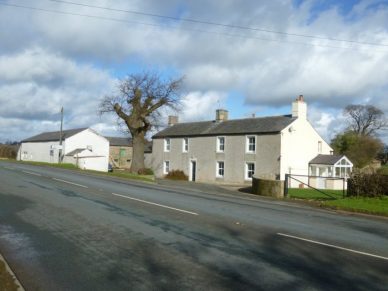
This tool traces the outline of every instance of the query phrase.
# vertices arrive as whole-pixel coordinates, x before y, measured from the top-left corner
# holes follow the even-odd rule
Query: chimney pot
[[[168,116],[168,126],[172,126],[178,123],[178,116]]]
[[[216,112],[216,121],[219,122],[225,121],[228,120],[228,111],[224,109],[217,109]]]
[[[307,105],[304,101],[304,99],[303,95],[299,95],[296,99],[292,104],[292,117],[297,118],[306,119],[307,117]]]

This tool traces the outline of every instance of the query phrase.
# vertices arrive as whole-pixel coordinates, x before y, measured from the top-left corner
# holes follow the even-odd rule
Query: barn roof
[[[60,139],[60,131],[55,131],[51,132],[44,132],[26,139],[22,140],[22,142],[42,142],[55,141],[59,141]],[[89,128],[76,128],[78,129],[63,130],[62,133],[62,140],[64,140],[74,135],[87,129]]]

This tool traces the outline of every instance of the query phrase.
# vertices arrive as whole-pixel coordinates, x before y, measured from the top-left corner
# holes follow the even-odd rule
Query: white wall
[[[301,175],[308,175],[308,165],[310,160],[311,160],[319,154],[330,154],[332,148],[321,137],[307,120],[302,118],[298,118],[281,132],[281,179],[285,179],[285,173]],[[320,153],[318,150],[318,144],[319,140],[322,144],[322,149]]]
[[[30,142],[22,143],[19,149],[17,156],[17,160],[28,161],[34,161],[52,163],[58,163],[58,159],[59,155],[58,149],[53,149],[53,155],[50,155],[50,151],[52,146],[56,146],[60,144],[57,140],[56,142]]]
[[[100,158],[86,158],[95,160],[87,162],[86,163],[89,169],[100,171],[108,171],[109,155],[109,141],[105,138],[99,135],[91,129],[87,129],[83,131],[66,139],[64,146],[64,155],[76,149],[84,148],[85,149],[91,146],[93,154],[99,156],[103,156]]]
[[[87,157],[90,161],[85,162],[86,168],[88,169],[100,171],[108,171],[109,153],[109,141],[105,138],[99,135],[91,129],[87,129],[63,140],[63,149],[62,154],[65,155],[73,150],[82,148],[84,149],[91,146],[94,157]],[[35,161],[51,163],[58,163],[58,149],[55,149],[53,156],[50,156],[51,145],[59,145],[59,141],[54,142],[32,142],[22,143],[18,153],[17,159],[27,161]],[[63,162],[68,162],[75,163],[73,158],[66,157]],[[23,154],[27,151],[27,155]],[[97,158],[94,156],[100,156]]]

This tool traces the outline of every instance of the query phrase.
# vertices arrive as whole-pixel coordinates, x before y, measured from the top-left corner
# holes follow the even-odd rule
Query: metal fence
[[[345,196],[346,190],[346,178],[334,177],[312,176],[307,175],[285,174],[284,192],[284,196],[289,196],[289,188],[302,188],[306,187],[326,196],[332,199],[338,199],[331,194],[329,190],[342,190],[342,198],[346,197]],[[296,186],[297,187],[291,187]]]

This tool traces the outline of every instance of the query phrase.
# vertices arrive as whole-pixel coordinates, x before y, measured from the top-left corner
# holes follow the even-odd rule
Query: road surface
[[[388,290],[388,219],[340,214],[297,204],[240,194],[233,195],[228,191],[209,194],[197,187],[186,188],[135,182],[126,182],[59,169],[0,162],[0,251],[10,264],[26,290]]]

